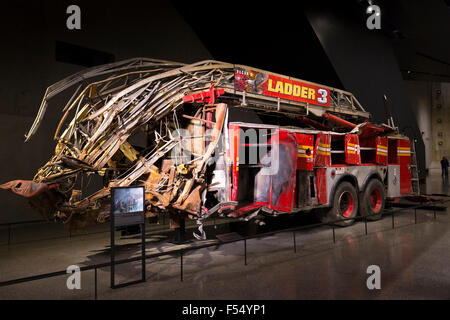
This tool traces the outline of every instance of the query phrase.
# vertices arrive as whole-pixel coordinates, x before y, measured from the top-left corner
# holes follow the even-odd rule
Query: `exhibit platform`
[[[357,222],[351,227],[335,229],[336,243],[332,240],[332,228],[324,226],[296,232],[296,253],[293,248],[292,233],[279,233],[266,237],[247,240],[247,266],[244,262],[244,246],[242,242],[221,245],[215,237],[208,241],[217,242],[217,246],[187,252],[183,258],[183,282],[180,281],[180,258],[170,252],[181,247],[168,242],[170,235],[150,229],[147,234],[147,253],[168,253],[156,258],[147,260],[147,282],[119,289],[109,288],[110,267],[98,269],[98,299],[252,299],[449,299],[450,254],[448,248],[450,241],[450,217],[447,210],[436,212],[436,219],[432,211],[407,209],[395,216],[395,230],[390,216],[385,216],[382,220],[368,223],[366,236],[364,222]],[[109,233],[101,232],[76,236],[8,244],[0,245],[0,281],[2,281],[65,269],[70,265],[85,266],[109,261]],[[68,290],[66,284],[69,274],[0,288],[0,299],[94,299],[94,270],[83,272],[81,278],[81,290]],[[117,260],[137,256],[140,250],[138,246],[140,235],[120,238],[117,243],[120,247],[117,253]],[[140,261],[116,266],[116,278],[118,282],[132,281],[140,278]],[[449,182],[435,174],[427,178],[427,185],[423,187],[423,192],[449,194]],[[381,290],[368,290],[366,283],[368,277],[367,268],[372,265],[380,266],[381,273]],[[224,225],[219,225],[218,232],[231,232]]]

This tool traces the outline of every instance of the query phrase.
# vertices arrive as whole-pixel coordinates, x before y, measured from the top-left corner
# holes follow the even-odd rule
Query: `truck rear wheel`
[[[354,186],[348,182],[342,182],[336,189],[333,202],[331,207],[326,209],[322,209],[319,213],[319,217],[322,222],[329,222],[349,218],[353,218],[357,216],[359,203],[356,190]],[[338,221],[333,224],[344,227],[353,224],[355,220],[346,220],[344,221]]]
[[[376,179],[372,179],[367,185],[363,194],[361,198],[360,209],[360,215],[367,217],[367,220],[377,220],[381,219],[384,210],[385,204],[385,191],[384,186],[380,180]]]

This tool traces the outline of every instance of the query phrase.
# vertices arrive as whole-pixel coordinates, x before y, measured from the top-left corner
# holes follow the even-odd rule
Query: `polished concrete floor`
[[[322,227],[301,231],[296,234],[297,253],[293,253],[293,233],[283,233],[247,241],[247,258],[248,266],[244,265],[244,247],[242,242],[212,247],[189,252],[184,258],[183,282],[180,281],[180,258],[169,251],[180,247],[167,242],[167,234],[152,228],[147,236],[147,253],[167,251],[167,255],[147,261],[147,282],[115,290],[109,288],[110,268],[98,269],[98,299],[330,299],[450,299],[450,218],[446,211],[438,211],[435,220],[433,211],[417,210],[417,225],[413,210],[409,209],[395,215],[395,230],[390,216],[385,216],[382,220],[368,223],[368,233],[366,237],[364,223],[359,222],[350,227],[336,229],[336,243],[333,243],[332,228]],[[57,237],[65,234],[31,226],[24,230],[14,230],[11,246],[5,243],[5,232],[1,233],[0,258],[0,281],[7,280],[66,269],[70,265],[84,266],[109,261],[109,234],[101,228],[71,237]],[[68,290],[66,286],[68,275],[0,288],[0,299],[94,299],[94,271],[88,271],[81,274],[81,290]],[[140,263],[132,263],[116,267],[116,278],[119,283],[140,278]],[[449,194],[449,182],[441,179],[440,175],[431,175],[422,190],[427,193]],[[139,251],[135,237],[127,237],[117,241],[120,246],[118,259],[138,255]],[[366,283],[368,277],[367,268],[372,265],[380,266],[381,273],[381,289],[369,290]],[[242,224],[233,229],[226,224],[217,228],[209,227],[209,232],[241,232]],[[297,219],[293,217],[291,223],[308,224],[307,220]],[[37,233],[43,233],[46,240],[33,240]]]

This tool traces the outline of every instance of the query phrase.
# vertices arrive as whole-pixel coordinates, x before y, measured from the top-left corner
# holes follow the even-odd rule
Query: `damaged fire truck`
[[[108,221],[110,212],[110,188],[136,185],[145,186],[147,218],[154,217],[158,214],[167,214],[172,228],[177,228],[188,218],[196,220],[200,231],[199,239],[206,239],[201,223],[214,214],[262,222],[265,217],[298,212],[314,212],[325,222],[335,221],[340,226],[349,225],[358,214],[374,219],[381,217],[386,201],[394,201],[400,197],[419,195],[419,184],[414,148],[408,137],[400,135],[391,118],[386,125],[370,123],[370,113],[365,111],[353,94],[342,90],[249,67],[208,60],[189,65],[152,59],[137,58],[91,68],[60,81],[47,89],[37,116],[25,139],[30,140],[42,122],[45,113],[57,95],[70,97],[61,107],[63,114],[54,136],[56,146],[54,155],[37,173],[32,181],[16,180],[0,186],[22,196],[47,219],[65,223],[70,230]],[[103,176],[103,184],[89,196],[83,183],[90,174]]]

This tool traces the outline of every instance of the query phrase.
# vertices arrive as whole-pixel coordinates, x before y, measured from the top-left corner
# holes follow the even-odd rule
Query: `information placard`
[[[114,217],[113,218],[115,227],[119,227],[142,224],[145,222],[145,212],[144,208],[145,204],[145,192],[144,187],[126,187],[122,188],[111,188],[111,213]]]
[[[142,186],[129,187],[111,188],[111,209],[110,213],[111,225],[111,288],[118,288],[137,283],[144,282],[146,278],[145,249],[145,188]],[[131,226],[134,225],[139,225],[141,228],[141,262],[142,272],[141,279],[136,281],[116,285],[115,280],[115,255],[116,251],[115,244],[115,232],[117,227]]]

